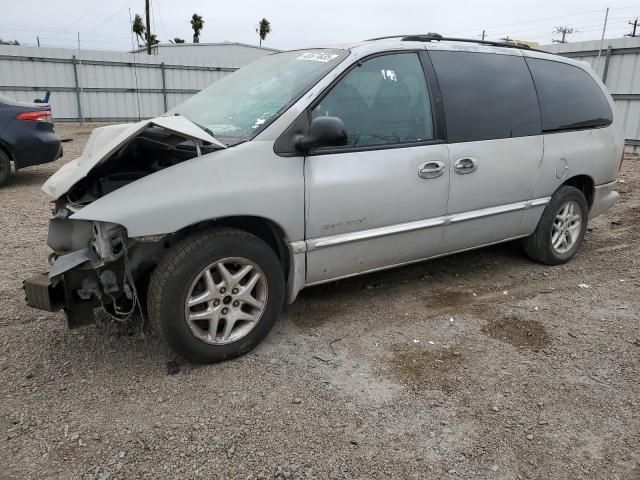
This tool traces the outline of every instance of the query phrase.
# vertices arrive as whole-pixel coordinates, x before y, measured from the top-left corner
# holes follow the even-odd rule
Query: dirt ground
[[[61,314],[50,314],[25,307],[21,280],[46,269],[48,200],[38,188],[52,172],[79,153],[91,128],[59,124],[58,132],[75,140],[65,144],[66,156],[53,164],[18,172],[10,186],[0,189],[0,471],[0,478],[160,478],[200,479],[303,478],[333,479],[424,478],[640,479],[640,159],[627,157],[620,178],[621,201],[607,214],[591,222],[586,241],[576,258],[565,266],[549,267],[529,262],[516,242],[305,290],[261,346],[243,358],[220,365],[196,367],[180,362],[178,374],[167,375],[167,361],[173,358],[154,340],[136,329],[101,323],[68,332]]]

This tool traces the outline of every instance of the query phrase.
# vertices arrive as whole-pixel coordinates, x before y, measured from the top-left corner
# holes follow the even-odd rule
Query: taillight
[[[31,121],[49,122],[50,123],[52,122],[52,118],[51,111],[33,111],[31,112],[24,112],[19,114],[16,118],[20,120]]]

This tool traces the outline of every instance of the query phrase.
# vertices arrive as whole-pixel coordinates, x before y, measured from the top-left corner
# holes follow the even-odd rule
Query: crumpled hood
[[[202,140],[222,148],[226,148],[224,145],[195,124],[183,116],[162,116],[134,123],[122,124],[100,127],[93,130],[80,157],[64,165],[42,185],[42,189],[46,194],[56,199],[65,193],[80,180],[86,177],[91,170],[105,159],[109,157],[130,139],[136,136],[150,126],[158,126],[182,135],[188,138]]]

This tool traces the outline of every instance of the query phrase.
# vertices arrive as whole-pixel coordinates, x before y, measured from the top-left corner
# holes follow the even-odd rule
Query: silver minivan
[[[568,261],[580,247],[589,220],[611,208],[618,196],[614,189],[623,154],[623,130],[612,99],[600,80],[585,63],[510,44],[444,38],[436,33],[381,38],[343,47],[290,51],[265,57],[220,80],[162,116],[133,124],[95,128],[81,156],[63,166],[42,187],[54,200],[49,228],[50,272],[24,281],[29,306],[52,311],[63,308],[70,328],[93,322],[95,309],[101,308],[119,321],[142,314],[177,353],[194,362],[216,362],[244,354],[266,337],[284,307],[305,287],[520,238],[528,257],[553,266]]]

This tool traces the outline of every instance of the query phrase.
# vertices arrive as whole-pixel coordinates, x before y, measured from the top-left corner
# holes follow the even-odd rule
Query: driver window
[[[332,116],[341,118],[345,125],[349,146],[381,145],[432,140],[434,136],[429,94],[420,60],[416,53],[402,53],[379,56],[364,62],[356,67],[331,90],[312,111],[312,118],[323,116]]]

